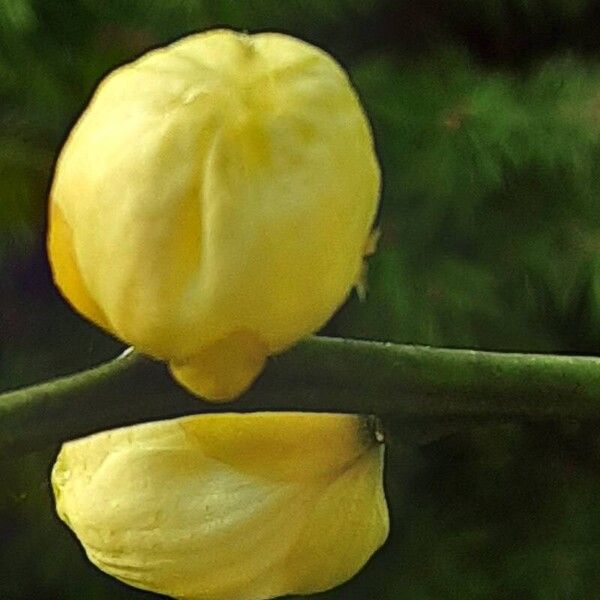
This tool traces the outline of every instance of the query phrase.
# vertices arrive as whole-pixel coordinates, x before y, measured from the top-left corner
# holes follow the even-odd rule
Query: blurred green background
[[[587,0],[291,0],[239,1],[231,0],[0,0],[0,391],[93,365],[116,354],[122,346],[75,316],[53,289],[44,251],[46,195],[57,151],[100,78],[118,64],[189,32],[222,25],[250,31],[275,30],[292,34],[327,49],[349,70],[372,120],[384,175],[380,249],[369,265],[369,296],[364,304],[353,298],[325,329],[328,334],[448,346],[600,354],[600,5]],[[319,597],[351,600],[596,599],[600,596],[600,454],[597,423],[570,422],[480,426],[417,446],[397,438],[388,450],[387,481],[394,528],[389,542],[360,575],[344,587]],[[118,584],[89,566],[75,540],[54,516],[47,476],[57,448],[19,458],[0,456],[0,600],[155,598]]]

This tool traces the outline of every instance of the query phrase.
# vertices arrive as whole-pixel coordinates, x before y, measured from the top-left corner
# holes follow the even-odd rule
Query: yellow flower
[[[97,324],[147,354],[168,361],[174,376],[194,393],[213,399],[230,399],[245,390],[262,370],[267,356],[283,350],[322,326],[360,280],[362,263],[377,206],[380,176],[369,124],[345,72],[327,53],[294,38],[272,33],[249,35],[222,30],[196,34],[149,54],[109,75],[102,83],[70,135],[58,161],[50,199],[49,253],[56,283],[77,310]]]
[[[77,535],[91,561],[104,571],[133,586],[183,599],[208,600],[260,600],[288,594],[309,594],[328,589],[352,577],[384,541],[388,532],[388,515],[382,484],[383,448],[360,416],[300,413],[257,413],[194,416],[118,429],[64,444],[51,475],[59,515]]]

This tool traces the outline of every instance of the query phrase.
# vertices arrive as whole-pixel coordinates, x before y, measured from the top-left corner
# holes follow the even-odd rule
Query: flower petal
[[[134,586],[179,598],[206,600],[259,600],[294,593],[310,593],[333,587],[354,575],[386,538],[389,527],[382,485],[383,447],[365,433],[364,420],[356,416],[300,413],[259,413],[247,415],[227,414],[189,417],[119,429],[64,444],[51,475],[59,515],[78,536],[91,561],[106,572]]]
[[[379,201],[380,172],[368,119],[344,70],[326,52],[299,40],[278,33],[243,34],[219,29],[190,36],[167,47],[153,51],[111,73],[99,86],[61,151],[52,185],[48,247],[55,282],[78,311],[142,352],[168,362],[176,379],[195,394],[215,400],[231,399],[243,393],[261,371],[268,355],[279,353],[324,325],[360,280],[363,257]]]

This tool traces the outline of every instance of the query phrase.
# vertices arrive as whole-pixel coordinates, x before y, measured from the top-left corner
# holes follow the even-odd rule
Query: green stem
[[[236,401],[221,404],[209,403],[192,397],[172,381],[164,365],[133,352],[87,371],[0,395],[0,450],[31,450],[96,431],[133,423],[194,413],[272,410],[373,413],[396,422],[436,422],[443,421],[572,418],[600,418],[600,358],[487,352],[387,344],[319,337],[304,341],[285,353],[270,360],[267,369],[252,388]]]

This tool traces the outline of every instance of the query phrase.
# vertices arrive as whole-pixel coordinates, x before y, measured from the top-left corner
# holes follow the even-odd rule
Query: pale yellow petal
[[[230,414],[207,415],[200,418],[180,419],[179,424],[189,438],[195,441],[205,454],[223,463],[233,465],[238,471],[279,481],[302,482],[320,479],[342,471],[361,457],[373,439],[364,419],[351,415],[294,412],[278,413],[263,412],[244,415]]]
[[[72,230],[66,222],[59,206],[55,203],[50,203],[48,241],[48,255],[52,263],[61,265],[60,270],[54,270],[55,283],[81,314],[104,329],[110,330],[110,326],[104,314],[89,293],[80,273],[78,262],[74,252],[72,234]]]
[[[383,445],[371,449],[329,484],[320,496],[286,562],[285,569],[290,578],[290,584],[296,594],[311,594],[331,588],[351,578],[386,540],[389,530],[389,521],[386,501],[381,483],[383,464]]]
[[[378,203],[380,174],[368,120],[344,70],[325,52],[292,37],[271,33],[249,35],[220,30],[193,35],[165,48],[155,50],[109,75],[101,84],[70,135],[58,159],[51,194],[50,257],[55,278],[64,294],[82,313],[143,352],[168,361],[176,378],[195,394],[221,400],[239,395],[258,376],[268,355],[281,351],[320,328],[343,302],[360,276],[364,251]],[[67,227],[52,223],[58,213]],[[69,234],[68,244],[56,238]],[[69,247],[69,253],[54,250]]]
[[[213,343],[194,355],[179,361],[172,361],[169,365],[172,374],[177,381],[191,392],[201,395],[204,399],[216,401],[229,399],[238,396],[250,386],[261,372],[266,361],[269,351],[267,345],[251,332],[237,331]]]
[[[383,449],[366,431],[363,418],[346,415],[286,413],[261,413],[249,415],[214,415],[183,418],[105,432],[63,445],[52,474],[58,513],[80,540],[90,559],[102,570],[136,587],[191,600],[260,600],[295,593],[310,593],[338,585],[358,571],[386,538],[388,523],[382,484]]]

